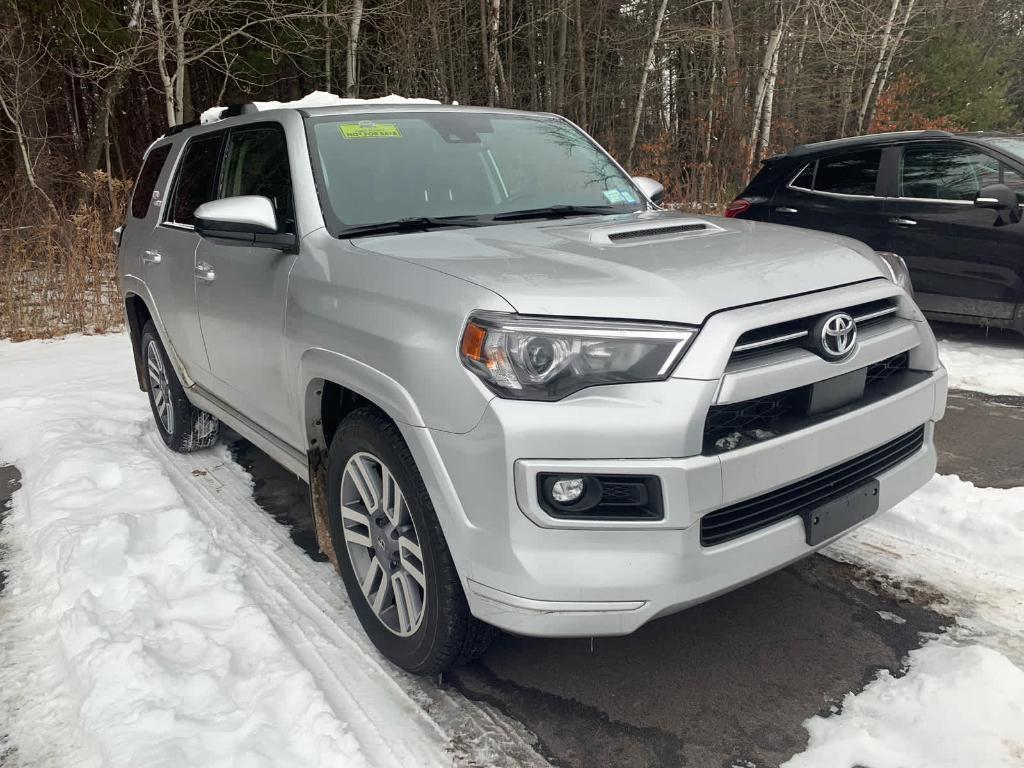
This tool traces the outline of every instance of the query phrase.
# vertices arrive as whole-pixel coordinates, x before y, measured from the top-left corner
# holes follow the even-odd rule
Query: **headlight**
[[[697,331],[693,328],[670,325],[542,318],[492,312],[477,312],[470,317],[462,336],[460,351],[462,362],[501,397],[554,401],[587,387],[604,384],[656,381],[667,378]]]
[[[877,255],[881,258],[888,268],[892,281],[912,295],[913,293],[913,288],[909,271],[904,260],[897,253],[877,251]]]

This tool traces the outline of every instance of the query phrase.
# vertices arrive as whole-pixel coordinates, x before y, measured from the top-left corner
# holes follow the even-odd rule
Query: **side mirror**
[[[653,203],[657,205],[661,203],[664,197],[664,188],[662,184],[655,180],[644,176],[633,176],[632,180],[646,197]]]
[[[293,251],[297,245],[297,238],[293,233],[279,233],[276,215],[271,200],[262,196],[247,195],[224,198],[205,203],[196,208],[194,215],[196,232],[204,237],[230,241],[240,245],[250,245],[277,248],[284,251]]]
[[[982,188],[973,203],[977,207],[995,210],[1001,214],[1005,213],[1010,223],[1018,223],[1021,219],[1020,205],[1014,191],[1004,184],[993,184]]]

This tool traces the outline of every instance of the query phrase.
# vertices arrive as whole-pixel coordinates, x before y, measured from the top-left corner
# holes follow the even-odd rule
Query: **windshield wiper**
[[[582,215],[598,215],[624,212],[612,206],[597,205],[589,206],[567,205],[554,205],[546,207],[496,214],[491,217],[493,221],[499,221],[522,220],[534,218],[558,218]]]
[[[409,217],[391,221],[351,226],[343,229],[338,233],[338,238],[350,238],[368,235],[422,231],[433,229],[463,226],[479,226],[488,222],[474,216],[452,216],[450,217]]]

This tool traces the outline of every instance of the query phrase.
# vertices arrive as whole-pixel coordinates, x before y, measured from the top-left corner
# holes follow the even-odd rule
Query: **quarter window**
[[[795,177],[791,183],[792,187],[800,189],[809,190],[813,190],[814,173],[816,166],[816,162],[812,162],[804,167],[799,174]]]
[[[996,183],[1005,172],[999,161],[970,147],[932,145],[904,149],[901,166],[899,194],[903,197],[941,200],[972,201],[983,186]]]
[[[226,153],[225,168],[220,197],[231,197],[243,195],[257,195],[267,197],[273,203],[280,230],[294,232],[294,215],[292,207],[292,188],[285,135],[279,126],[263,126],[239,129],[231,132]]]
[[[170,213],[167,220],[174,223],[190,225],[194,225],[194,211],[198,206],[216,198],[215,189],[218,172],[222,133],[196,137],[187,144],[177,175]]]
[[[133,193],[131,203],[131,213],[134,218],[142,219],[146,217],[160,173],[169,154],[170,144],[154,148],[147,157],[139,174]]]

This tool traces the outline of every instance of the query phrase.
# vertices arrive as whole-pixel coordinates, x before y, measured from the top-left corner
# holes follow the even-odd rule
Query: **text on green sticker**
[[[348,123],[340,125],[340,132],[344,139],[370,138],[401,138],[402,134],[396,125],[385,123]]]

